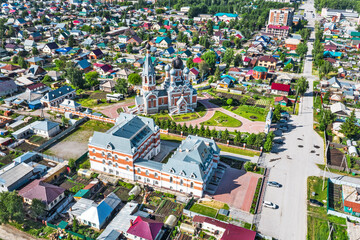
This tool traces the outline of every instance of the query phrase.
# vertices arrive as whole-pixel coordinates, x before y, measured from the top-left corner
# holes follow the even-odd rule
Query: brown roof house
[[[275,70],[277,61],[274,57],[270,56],[261,56],[260,58],[259,56],[258,62],[258,66],[260,66],[268,68],[270,70]]]
[[[19,191],[19,195],[23,197],[24,201],[29,204],[31,204],[33,199],[38,199],[42,201],[46,206],[46,210],[50,210],[65,197],[65,189],[42,181],[41,179],[38,179],[33,181]]]

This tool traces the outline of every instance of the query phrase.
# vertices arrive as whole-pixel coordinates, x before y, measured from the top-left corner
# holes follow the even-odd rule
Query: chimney
[[[133,221],[134,220],[130,219],[130,226],[133,226]]]

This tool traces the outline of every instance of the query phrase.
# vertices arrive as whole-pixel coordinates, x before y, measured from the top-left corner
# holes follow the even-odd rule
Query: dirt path
[[[36,240],[40,238],[36,238],[15,228],[9,225],[0,225],[0,238],[4,240]]]

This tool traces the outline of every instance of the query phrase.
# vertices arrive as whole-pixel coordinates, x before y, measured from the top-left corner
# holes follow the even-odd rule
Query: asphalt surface
[[[262,208],[259,222],[258,229],[262,234],[273,237],[277,239],[305,239],[307,232],[307,176],[320,175],[321,171],[315,164],[324,162],[324,144],[322,139],[313,129],[313,94],[312,96],[313,82],[317,78],[311,75],[312,69],[312,59],[311,52],[314,44],[310,41],[308,43],[308,53],[304,67],[304,73],[298,75],[306,77],[309,82],[309,90],[301,100],[298,116],[292,116],[288,124],[290,130],[282,134],[285,139],[285,145],[277,145],[274,149],[276,153],[267,154],[265,161],[266,166],[271,169],[269,177],[269,181],[276,181],[283,185],[281,188],[267,187],[265,194],[264,200],[273,202],[280,207],[276,209]],[[314,11],[313,1],[309,1],[303,7],[305,12]],[[315,18],[308,19],[310,28],[315,26]],[[314,148],[314,144],[321,147],[318,149]],[[310,38],[315,38],[313,31]],[[307,16],[312,16],[312,14],[307,14]],[[315,149],[315,153],[310,152]]]

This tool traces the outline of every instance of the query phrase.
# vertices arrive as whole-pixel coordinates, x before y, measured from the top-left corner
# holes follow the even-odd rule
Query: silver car
[[[273,181],[268,181],[267,184],[269,186],[275,187],[279,188],[283,186],[277,182]]]

